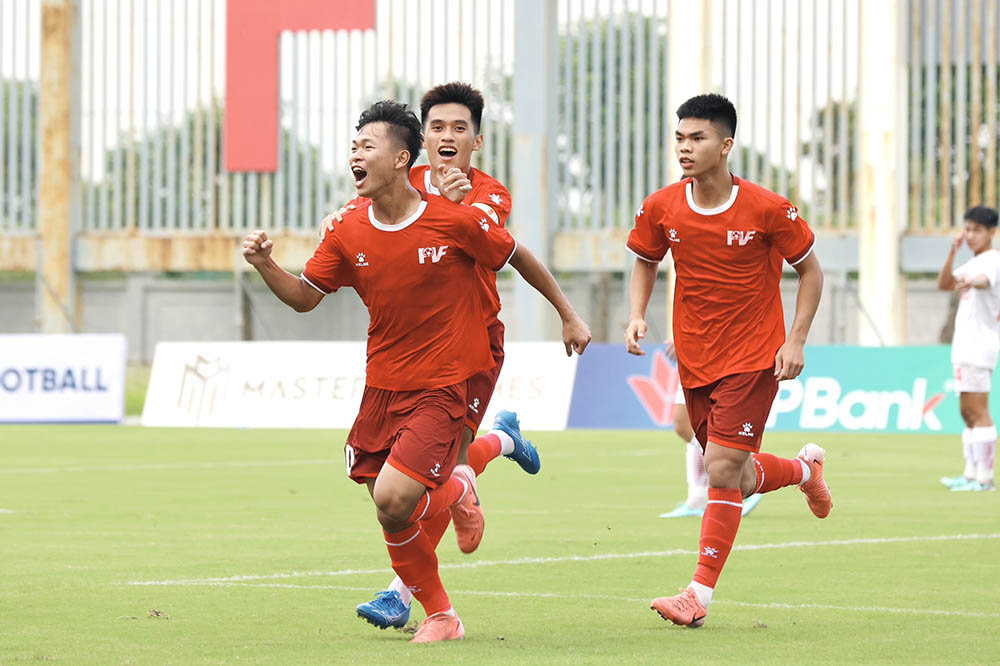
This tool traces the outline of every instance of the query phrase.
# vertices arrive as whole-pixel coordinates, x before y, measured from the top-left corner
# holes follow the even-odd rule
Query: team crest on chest
[[[754,237],[758,230],[727,230],[727,246],[731,246],[735,244],[741,246],[747,245]]]
[[[671,227],[668,231],[668,240],[671,242],[680,242],[680,240],[677,229]]]
[[[370,266],[366,259],[366,254],[363,252],[358,252],[356,255],[356,260],[357,260],[355,265],[358,267],[365,267]]]

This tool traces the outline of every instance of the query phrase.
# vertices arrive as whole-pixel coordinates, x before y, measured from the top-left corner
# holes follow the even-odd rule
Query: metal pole
[[[514,208],[511,227],[514,236],[546,264],[549,259],[549,231],[556,223],[556,196],[548,190],[555,185],[557,110],[557,13],[556,0],[517,0],[515,7],[518,29],[515,33],[514,84],[514,126],[513,163],[519,167],[513,172],[511,185]],[[531,340],[546,340],[555,323],[555,318],[540,295],[522,279],[516,279],[514,307],[507,310],[505,320],[512,339]]]
[[[904,226],[906,205],[907,91],[908,82],[904,30],[907,25],[907,2],[899,0],[861,4],[860,57],[869,65],[862,69],[859,85],[860,160],[861,164],[859,227],[859,342],[864,345],[897,345],[905,342],[906,334],[905,280],[900,270],[900,236]]]
[[[81,202],[79,165],[80,147],[80,39],[79,22],[80,10],[78,0],[43,0],[41,17],[42,23],[39,118],[40,146],[39,195],[39,262],[37,291],[40,308],[41,333],[65,333],[78,331],[77,289],[72,260],[72,245],[78,229]]]

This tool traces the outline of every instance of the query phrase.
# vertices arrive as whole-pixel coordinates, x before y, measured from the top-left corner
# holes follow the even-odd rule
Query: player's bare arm
[[[275,242],[267,237],[266,231],[256,230],[247,235],[242,242],[242,253],[246,261],[256,269],[272,292],[282,301],[300,313],[313,310],[323,298],[323,294],[308,285],[301,279],[289,273],[277,265],[270,256]]]
[[[629,296],[630,310],[629,321],[625,333],[625,339],[628,352],[635,355],[646,355],[640,346],[640,342],[645,336],[647,332],[647,324],[645,320],[645,315],[649,300],[655,283],[659,262],[649,262],[636,257],[631,275]]]
[[[949,291],[957,289],[957,282],[953,274],[953,266],[955,255],[962,245],[964,240],[964,232],[959,232],[953,237],[949,253],[943,266],[938,276],[937,285],[939,290]]]
[[[775,356],[775,375],[779,381],[797,377],[805,366],[804,347],[810,327],[818,307],[822,293],[823,273],[815,253],[811,253],[794,267],[799,277],[795,313],[790,331],[785,342]]]
[[[575,309],[562,291],[551,272],[523,245],[518,245],[509,263],[524,279],[550,302],[558,313],[563,323],[562,335],[568,357],[575,351],[581,355],[591,340],[591,332],[586,323],[580,318]]]

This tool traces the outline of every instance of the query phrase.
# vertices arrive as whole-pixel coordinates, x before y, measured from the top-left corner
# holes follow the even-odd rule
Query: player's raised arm
[[[950,250],[939,274],[937,280],[938,290],[949,291],[956,289],[957,285],[953,272],[954,259],[964,240],[964,232],[958,232],[952,239]]]
[[[630,281],[629,300],[630,311],[629,320],[625,333],[625,339],[628,352],[635,355],[645,355],[638,342],[645,337],[647,330],[647,324],[645,320],[646,309],[655,283],[659,262],[652,262],[636,257]]]
[[[579,316],[563,292],[552,274],[525,246],[518,244],[514,253],[509,260],[510,265],[533,287],[551,303],[558,313],[562,321],[562,335],[568,357],[574,350],[581,355],[591,340],[591,333],[589,327]]]
[[[242,243],[242,253],[246,261],[256,269],[272,292],[282,301],[300,313],[312,310],[323,299],[323,294],[308,285],[301,279],[289,273],[277,265],[271,257],[274,241],[268,238],[265,231],[255,230],[246,236]]]

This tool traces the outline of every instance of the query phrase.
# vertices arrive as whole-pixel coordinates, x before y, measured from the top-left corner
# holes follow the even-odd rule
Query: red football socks
[[[742,507],[742,494],[739,488],[708,488],[708,501],[702,522],[701,538],[699,544],[699,557],[693,581],[714,589],[734,542],[740,524]]]
[[[427,536],[434,548],[439,544],[451,521],[451,515],[450,511],[441,511],[439,514],[431,518],[420,521],[420,525],[422,530]]]
[[[428,616],[449,610],[451,605],[438,574],[438,561],[432,545],[428,537],[421,529],[419,524],[414,524],[402,531],[392,534],[383,531],[393,569],[406,586],[411,589],[413,595],[423,606]]]
[[[488,463],[499,456],[502,450],[502,446],[499,436],[492,434],[488,434],[474,440],[470,445],[468,451],[469,464],[478,476],[484,471]]]
[[[466,485],[458,478],[452,475],[446,482],[437,488],[426,490],[418,502],[413,512],[407,522],[415,523],[433,518],[443,512],[460,499],[465,491]]]
[[[786,459],[765,453],[751,454],[757,471],[757,487],[754,493],[767,493],[787,486],[801,483],[803,474],[802,465],[798,459]]]

